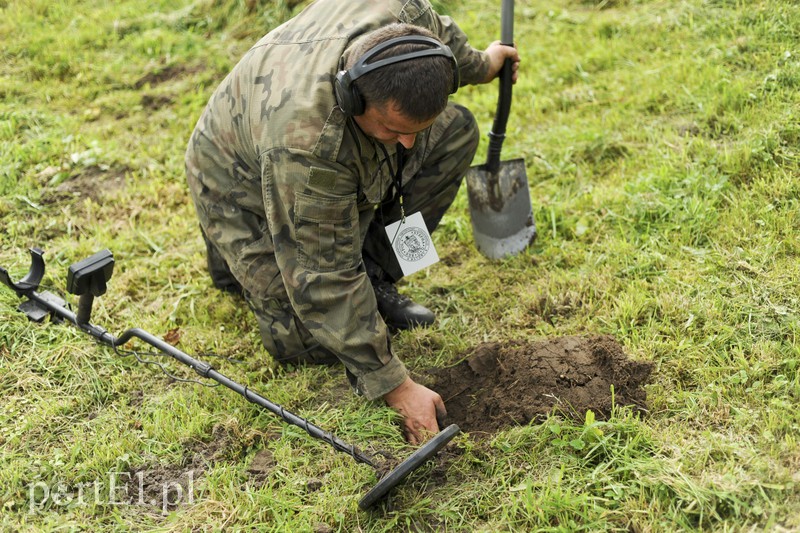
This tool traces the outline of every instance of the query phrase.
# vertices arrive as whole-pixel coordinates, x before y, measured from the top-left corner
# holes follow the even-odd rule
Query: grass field
[[[172,380],[158,369],[102,346],[70,326],[27,322],[12,291],[0,286],[0,530],[188,530],[255,529],[283,531],[795,531],[800,529],[800,319],[800,112],[800,6],[792,0],[528,0],[517,2],[515,36],[523,58],[503,158],[525,158],[539,237],[529,251],[502,261],[488,261],[474,249],[464,188],[434,237],[442,262],[403,281],[401,290],[437,310],[435,327],[395,335],[394,347],[411,369],[445,367],[483,340],[534,340],[569,335],[613,335],[632,359],[653,362],[646,417],[621,407],[607,421],[575,421],[552,414],[545,422],[502,430],[486,441],[460,434],[445,465],[420,469],[387,503],[369,512],[358,511],[357,500],[376,482],[375,472],[225,390]],[[342,368],[281,368],[261,347],[255,321],[241,299],[213,290],[205,272],[204,250],[183,175],[183,147],[213,88],[258,36],[303,7],[256,0],[138,1],[0,0],[0,264],[17,280],[29,270],[28,247],[43,247],[48,269],[41,289],[64,295],[67,266],[107,247],[117,262],[106,295],[96,300],[91,321],[116,334],[134,325],[168,338],[188,353],[201,354],[227,375],[370,452],[384,449],[401,458],[409,455],[392,410],[350,394]],[[454,17],[479,49],[499,37],[499,2],[440,0],[436,5]],[[487,133],[494,113],[495,85],[466,88],[453,97],[473,110]],[[173,374],[191,379],[191,371],[154,354]],[[588,435],[587,446],[560,445]]]

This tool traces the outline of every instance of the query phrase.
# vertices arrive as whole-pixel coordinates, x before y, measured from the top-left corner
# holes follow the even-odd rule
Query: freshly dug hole
[[[524,425],[546,416],[555,410],[581,421],[587,410],[592,410],[600,420],[610,415],[612,405],[631,405],[641,410],[646,410],[646,393],[642,387],[650,375],[653,363],[629,360],[616,340],[610,336],[567,336],[530,343],[518,341],[482,343],[464,354],[464,360],[454,367],[430,371],[434,381],[432,386],[444,399],[448,414],[446,424],[457,423],[464,432],[489,433],[514,425]]]

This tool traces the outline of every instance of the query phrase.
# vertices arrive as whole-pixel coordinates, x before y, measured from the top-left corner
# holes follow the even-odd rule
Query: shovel
[[[535,240],[536,234],[524,159],[517,159],[501,162],[500,156],[510,110],[512,91],[512,60],[507,58],[499,76],[499,97],[492,129],[489,134],[489,143],[486,163],[469,169],[466,175],[469,205],[475,243],[478,250],[490,259],[499,259],[519,253]],[[501,13],[501,42],[506,45],[513,46],[513,0],[502,0]]]

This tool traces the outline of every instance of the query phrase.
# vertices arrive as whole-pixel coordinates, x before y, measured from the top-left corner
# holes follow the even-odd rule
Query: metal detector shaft
[[[246,387],[230,379],[218,372],[209,364],[196,359],[149,333],[139,328],[127,329],[118,339],[113,340],[112,346],[121,346],[134,337],[138,338],[195,370],[202,377],[211,379],[243,396],[249,401],[265,408],[287,422],[301,428],[313,437],[324,441],[331,445],[337,450],[352,456],[357,461],[375,467],[371,459],[359,451],[352,445],[346,443],[303,418],[288,411]]]

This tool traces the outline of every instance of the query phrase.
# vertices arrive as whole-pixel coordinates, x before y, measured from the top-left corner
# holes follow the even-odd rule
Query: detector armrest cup
[[[31,265],[29,271],[24,278],[17,282],[13,281],[5,268],[0,267],[0,281],[16,292],[18,296],[22,297],[37,290],[45,272],[45,265],[43,257],[44,253],[42,249],[34,247],[29,250],[31,257]]]

